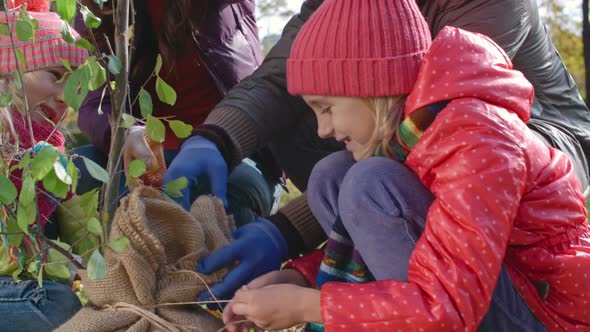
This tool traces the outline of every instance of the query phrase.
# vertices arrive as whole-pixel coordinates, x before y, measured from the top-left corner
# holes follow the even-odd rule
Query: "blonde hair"
[[[377,97],[366,98],[365,101],[373,112],[375,123],[375,128],[365,150],[362,155],[362,160],[375,155],[376,151],[386,151],[390,145],[391,139],[395,137],[400,144],[402,143],[399,137],[398,129],[402,121],[405,107],[406,95],[399,96]]]

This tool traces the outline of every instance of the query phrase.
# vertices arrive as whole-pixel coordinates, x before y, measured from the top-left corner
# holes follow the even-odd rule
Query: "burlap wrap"
[[[122,200],[115,214],[110,235],[110,240],[125,236],[131,241],[122,253],[109,249],[105,253],[108,273],[105,278],[95,281],[89,279],[85,270],[80,271],[83,286],[90,302],[70,320],[56,330],[64,332],[80,331],[89,332],[126,331],[216,331],[223,326],[222,322],[195,305],[185,305],[150,307],[155,305],[196,301],[197,294],[206,288],[205,284],[212,285],[219,281],[226,270],[210,276],[195,273],[197,260],[228,243],[233,222],[225,213],[222,202],[210,196],[201,196],[193,204],[189,214],[176,204],[167,201],[157,190],[147,187],[140,187]]]

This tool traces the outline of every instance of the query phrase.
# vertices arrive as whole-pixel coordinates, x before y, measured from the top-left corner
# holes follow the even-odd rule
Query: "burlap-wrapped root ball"
[[[221,321],[207,313],[197,305],[162,305],[173,303],[194,302],[201,291],[218,282],[227,271],[221,271],[212,275],[196,274],[196,263],[198,259],[229,243],[230,233],[233,223],[231,217],[226,215],[221,200],[210,196],[201,196],[193,204],[189,214],[180,206],[165,199],[162,193],[150,187],[139,187],[123,200],[115,214],[110,235],[110,240],[125,236],[129,239],[129,245],[120,253],[108,248],[105,254],[108,272],[105,278],[97,281],[90,280],[84,270],[80,271],[83,285],[90,302],[70,320],[57,329],[61,332],[81,331],[88,332],[126,331],[140,332],[168,330],[177,331],[216,331],[223,326]]]

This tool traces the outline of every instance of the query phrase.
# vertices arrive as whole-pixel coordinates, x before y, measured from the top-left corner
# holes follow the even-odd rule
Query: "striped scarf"
[[[328,238],[325,250],[324,258],[321,264],[316,282],[319,289],[325,282],[334,281],[362,283],[375,280],[368,269],[361,256],[355,248],[350,236],[344,226],[341,220],[337,219],[333,226]],[[374,155],[390,158],[404,163],[413,146],[419,141],[425,131],[448,102],[441,102],[421,109],[414,112],[401,123],[398,130],[401,143],[395,138],[391,139],[389,146],[384,150],[379,148]]]

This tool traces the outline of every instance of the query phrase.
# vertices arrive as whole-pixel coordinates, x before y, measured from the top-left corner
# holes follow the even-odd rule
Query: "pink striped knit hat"
[[[368,97],[391,96],[408,94],[415,83],[423,57],[431,45],[431,37],[428,26],[419,9],[415,0],[326,0],[307,21],[295,39],[287,65],[287,75],[288,91],[295,95],[310,95]]]
[[[10,30],[13,34],[13,38],[16,48],[22,52],[28,64],[23,70],[28,72],[51,67],[58,67],[63,65],[60,59],[65,59],[74,67],[81,65],[88,57],[88,52],[84,49],[78,47],[63,40],[61,33],[62,23],[60,18],[56,13],[50,12],[35,12],[29,10],[48,10],[49,6],[46,0],[40,1],[38,0],[34,1],[28,0],[27,5],[28,13],[40,24],[35,33],[35,40],[21,41],[16,37],[16,32],[15,25],[18,18],[19,12],[16,8],[10,8],[7,12],[8,16],[8,20],[6,20],[5,12],[0,12],[0,23],[8,24]],[[17,71],[17,60],[12,45],[10,37],[0,34],[0,75],[5,74],[11,74]],[[69,28],[74,40],[80,37],[78,33],[71,28]],[[16,5],[23,5],[23,1],[8,0],[9,4]]]

